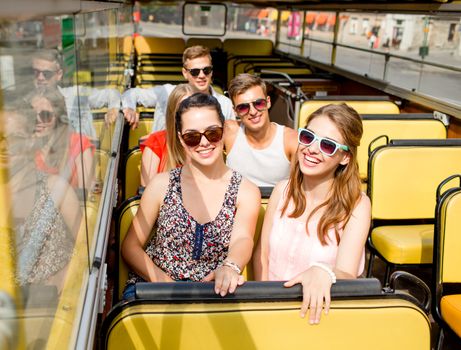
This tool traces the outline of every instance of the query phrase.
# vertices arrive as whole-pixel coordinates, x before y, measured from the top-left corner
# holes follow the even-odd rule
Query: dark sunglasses
[[[213,70],[213,66],[207,66],[203,68],[195,68],[189,69],[185,67],[183,68],[187,71],[194,77],[200,76],[199,75],[202,70],[205,75],[209,75]]]
[[[319,150],[324,154],[328,156],[333,156],[339,148],[340,149],[345,151],[349,151],[349,147],[327,138],[317,136],[315,133],[307,129],[299,128],[298,131],[298,142],[303,145],[308,146],[312,145],[315,141],[319,141]]]
[[[236,113],[240,116],[244,116],[248,114],[250,111],[250,105],[252,105],[256,110],[260,112],[265,110],[267,107],[267,99],[265,98],[260,98],[249,102],[238,104],[235,108]]]
[[[43,123],[47,123],[51,122],[51,121],[55,114],[53,112],[47,111],[41,111],[36,114],[38,115],[41,122]]]
[[[182,134],[181,136],[185,144],[190,147],[194,147],[199,145],[201,141],[202,136],[205,136],[209,142],[218,142],[222,139],[223,133],[223,127],[209,127],[202,133],[198,131],[192,131]]]
[[[56,73],[58,71],[44,70],[33,69],[35,77],[37,78],[42,74],[46,80],[48,80],[52,78]]]

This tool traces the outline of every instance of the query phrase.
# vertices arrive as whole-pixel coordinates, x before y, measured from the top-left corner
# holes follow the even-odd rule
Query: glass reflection
[[[73,254],[74,240],[80,225],[81,217],[79,201],[72,187],[66,180],[56,174],[44,171],[37,166],[36,154],[44,148],[44,139],[50,139],[54,136],[55,128],[47,129],[43,126],[43,122],[37,120],[37,111],[33,109],[31,104],[21,101],[8,108],[5,114],[6,138],[8,145],[8,149],[10,176],[10,189],[12,193],[13,205],[13,219],[16,230],[16,242],[17,266],[16,279],[19,286],[40,285],[56,286],[58,295],[61,289],[67,266]],[[55,149],[52,160],[57,163],[62,162],[65,156],[65,151]],[[55,117],[51,117],[49,124],[54,122]],[[40,102],[45,106],[45,100]]]

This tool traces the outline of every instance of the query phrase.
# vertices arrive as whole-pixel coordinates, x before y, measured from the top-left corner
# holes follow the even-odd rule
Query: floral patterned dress
[[[243,177],[238,173],[233,171],[225,196],[224,201],[218,214],[214,220],[204,224],[199,224],[188,212],[183,204],[180,178],[182,167],[171,170],[168,190],[160,210],[157,222],[158,226],[156,233],[148,242],[145,251],[155,264],[176,281],[183,280],[200,281],[219,266],[227,256],[236,210],[236,201],[239,187]],[[127,284],[145,281],[131,272]]]

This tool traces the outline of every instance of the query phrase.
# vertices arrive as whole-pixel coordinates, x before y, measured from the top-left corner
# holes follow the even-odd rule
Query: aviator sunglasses
[[[252,105],[256,110],[260,112],[264,111],[267,107],[267,99],[265,98],[260,98],[253,101],[248,102],[239,104],[235,106],[235,110],[239,116],[243,116],[247,115],[250,111],[250,105]]]
[[[207,66],[203,68],[194,68],[190,69],[185,67],[183,68],[190,73],[193,77],[196,77],[200,75],[200,71],[204,71],[203,72],[206,76],[210,74],[213,70],[213,66]]]
[[[58,71],[47,70],[43,70],[33,69],[34,74],[37,79],[40,75],[40,74],[44,74],[43,75],[46,80],[50,80],[56,73]]]
[[[307,129],[299,128],[298,131],[298,142],[303,145],[308,146],[312,145],[315,141],[319,141],[319,150],[324,154],[328,156],[333,156],[339,148],[345,151],[349,151],[349,147],[327,138],[317,136],[315,133]]]
[[[202,136],[205,136],[208,141],[213,143],[218,142],[222,139],[223,133],[223,127],[209,127],[202,133],[198,131],[192,131],[182,134],[181,136],[185,144],[190,147],[194,147],[199,145],[201,141]]]

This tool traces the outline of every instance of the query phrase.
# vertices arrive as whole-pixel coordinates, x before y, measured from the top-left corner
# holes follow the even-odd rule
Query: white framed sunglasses
[[[332,156],[336,153],[338,149],[345,151],[349,151],[349,147],[328,138],[320,137],[310,130],[302,128],[298,128],[298,143],[303,145],[308,146],[312,145],[315,141],[319,141],[319,150],[324,154],[328,156]]]

